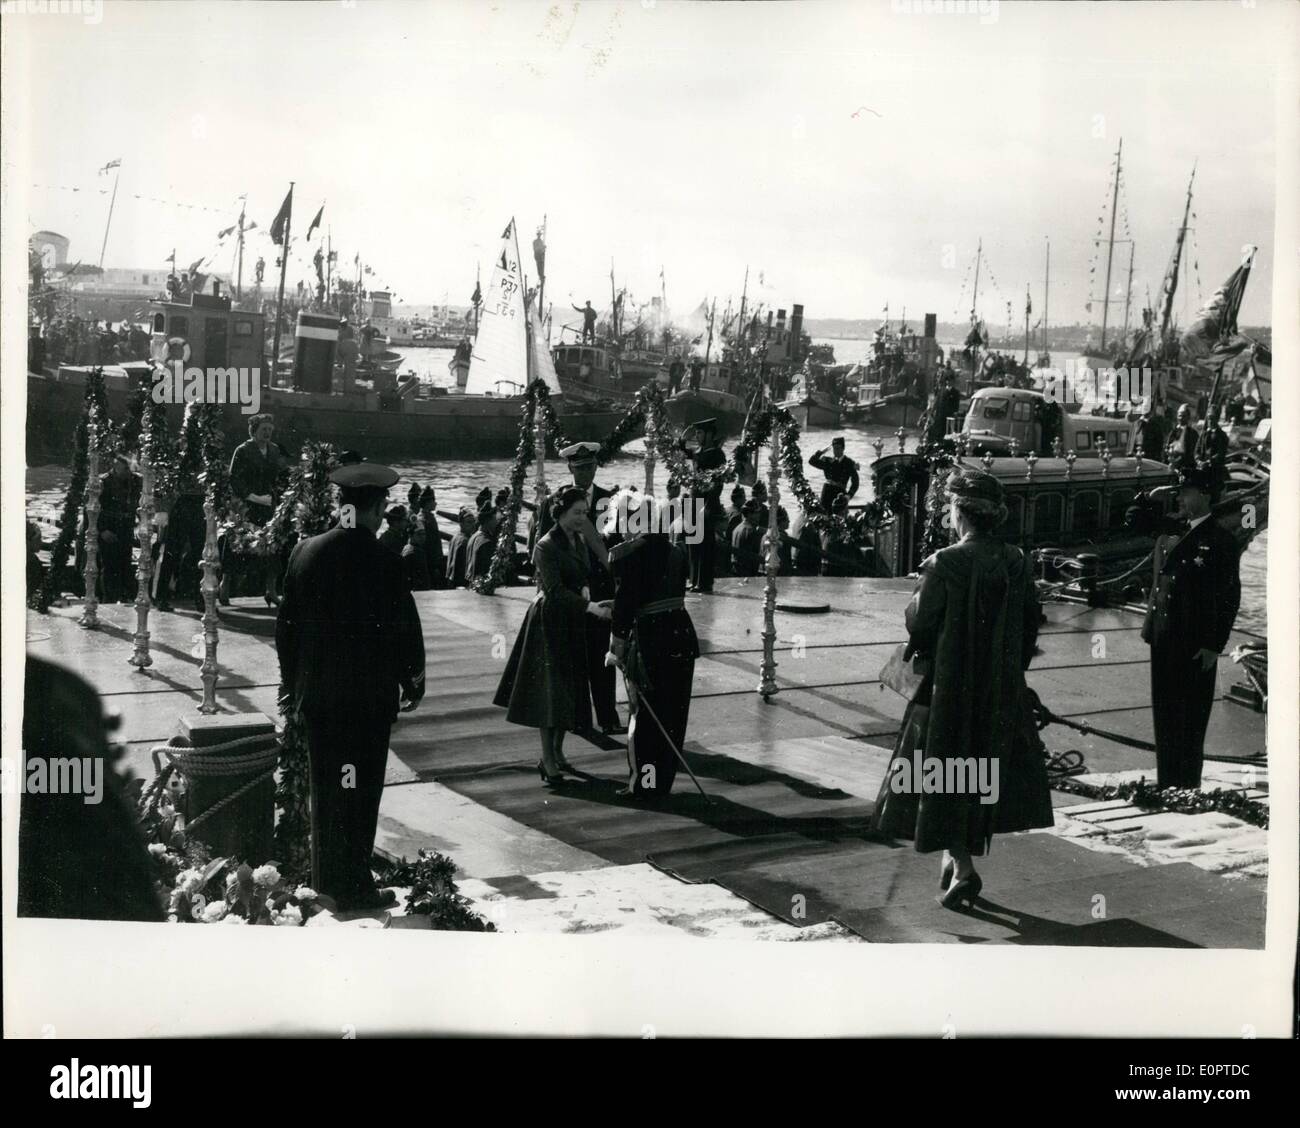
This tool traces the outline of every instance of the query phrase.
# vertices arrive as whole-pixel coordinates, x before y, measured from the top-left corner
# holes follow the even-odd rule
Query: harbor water
[[[403,478],[393,492],[393,503],[405,503],[405,493],[412,482],[435,487],[440,510],[454,511],[463,505],[472,506],[475,496],[485,485],[497,490],[508,483],[512,465],[509,459],[441,459],[432,451],[427,459],[407,460],[395,466]],[[861,426],[845,427],[841,430],[810,428],[802,433],[800,445],[806,458],[820,448],[828,448],[836,435],[844,436],[847,454],[864,469],[856,503],[872,498],[869,466],[875,455],[871,444],[878,438],[886,442],[886,450],[897,450],[896,428]],[[27,470],[27,515],[39,523],[47,545],[53,542],[69,478],[69,468],[47,465]],[[1262,634],[1266,632],[1266,585],[1267,531],[1254,539],[1241,560],[1242,606],[1237,621],[1237,628]],[[395,350],[403,357],[398,372],[414,372],[423,381],[450,388],[455,383],[447,367],[453,353],[449,349],[412,348]],[[644,484],[643,443],[636,439],[598,475],[600,483],[608,488]],[[867,357],[868,340],[827,339],[816,342],[833,345],[838,363],[859,362]],[[547,481],[567,481],[566,466],[554,457],[546,465]],[[533,469],[530,465],[525,485],[525,498],[532,499]],[[656,485],[662,485],[666,476],[662,464],[656,466]],[[604,435],[573,435],[572,440],[600,440]],[[820,474],[807,470],[814,487],[820,484]],[[915,430],[911,432],[909,448],[915,445]],[[525,522],[521,520],[518,534],[525,533]],[[1075,354],[1062,354],[1059,363]]]

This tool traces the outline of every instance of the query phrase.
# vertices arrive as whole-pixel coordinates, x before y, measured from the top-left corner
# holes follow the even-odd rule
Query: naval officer
[[[1215,521],[1210,510],[1217,479],[1213,468],[1203,463],[1182,472],[1177,489],[1179,508],[1173,519],[1159,517],[1139,507],[1138,523],[1158,533],[1154,553],[1154,579],[1142,636],[1152,650],[1150,663],[1158,787],[1200,788],[1205,735],[1216,689],[1217,663],[1226,645],[1240,604],[1239,549],[1232,535]]]
[[[370,867],[391,728],[398,712],[414,710],[425,691],[425,659],[421,626],[399,557],[382,547],[376,538],[397,473],[389,467],[363,462],[336,468],[329,478],[339,489],[339,522],[335,528],[297,543],[288,561],[284,594],[276,625],[276,644],[284,693],[305,722],[311,774],[312,886],[347,910],[371,910],[395,902],[393,892],[376,888]]]
[[[587,516],[578,526],[579,537],[585,544],[589,567],[589,600],[597,604],[614,599],[614,581],[609,562],[609,548],[622,538],[616,532],[604,538],[596,530],[615,492],[596,484],[597,455],[601,448],[597,442],[577,442],[558,451],[568,462],[573,487],[583,491],[587,504]],[[586,655],[589,686],[597,724],[606,735],[618,735],[628,732],[619,717],[616,701],[616,672],[604,663],[610,640],[610,620],[587,614],[584,618],[586,634]],[[549,530],[553,522],[549,506],[543,506],[532,523],[529,540],[529,551]]]

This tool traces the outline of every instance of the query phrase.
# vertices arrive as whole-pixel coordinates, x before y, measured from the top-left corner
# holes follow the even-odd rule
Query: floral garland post
[[[492,560],[486,576],[475,578],[473,588],[479,594],[490,595],[503,584],[509,573],[514,549],[514,531],[517,525],[522,502],[523,483],[527,466],[535,454],[534,429],[539,412],[545,412],[549,406],[546,384],[538,379],[529,388],[522,407],[515,457],[510,476],[509,511],[498,536]],[[562,432],[552,427],[556,443],[563,443]]]
[[[150,594],[153,571],[153,559],[151,549],[154,509],[154,473],[147,446],[142,445],[140,460],[141,492],[137,518],[137,537],[140,548],[137,574],[138,586],[135,604],[137,619],[133,653],[128,660],[140,670],[152,665],[152,658],[149,651],[150,632],[147,627],[151,605]]]
[[[88,630],[98,629],[99,623],[97,615],[98,603],[97,591],[98,571],[98,517],[100,510],[100,493],[101,485],[99,474],[98,427],[91,423],[87,428],[88,457],[87,466],[88,477],[85,506],[85,562],[84,567],[85,601],[82,615],[79,620],[79,625]]]
[[[71,479],[59,523],[60,531],[51,551],[50,563],[41,588],[33,602],[34,608],[44,614],[62,591],[62,576],[74,543],[82,507],[86,497],[89,475],[89,454],[91,449],[100,452],[110,449],[112,438],[107,412],[107,399],[102,370],[97,367],[87,374],[83,403],[83,412],[75,431]],[[94,438],[89,437],[93,426]]]
[[[780,534],[778,521],[780,469],[778,446],[774,438],[771,443],[768,482],[769,521],[762,631],[763,653],[758,691],[765,702],[777,693],[775,647],[776,637],[775,616],[779,559]]]
[[[204,656],[199,670],[203,688],[203,699],[198,711],[208,715],[217,713],[216,688],[218,677],[217,653],[218,645],[218,614],[217,610],[219,558],[217,542],[216,488],[210,485],[205,493],[203,507],[206,531],[201,563],[203,578],[201,586],[205,607],[203,618],[204,632]]]

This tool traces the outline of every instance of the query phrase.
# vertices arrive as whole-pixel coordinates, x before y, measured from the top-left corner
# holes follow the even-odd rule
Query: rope
[[[1157,749],[1155,744],[1105,730],[1056,715],[1044,705],[1035,691],[1029,690],[1037,727],[1040,731],[1050,724],[1059,724],[1084,734],[1095,735],[1138,749],[1153,752]],[[1065,753],[1058,760],[1071,754]]]
[[[277,763],[279,752],[279,736],[275,733],[238,738],[232,741],[195,748],[182,737],[172,737],[168,744],[154,747],[151,751],[156,770],[161,771],[158,758],[164,754],[184,775],[194,777],[216,777],[240,774],[273,766]],[[222,753],[238,748],[257,746],[257,751],[235,756],[223,756]]]
[[[253,789],[274,776],[275,768],[272,767],[247,782],[235,791],[228,795],[190,821],[186,829],[190,831]]]

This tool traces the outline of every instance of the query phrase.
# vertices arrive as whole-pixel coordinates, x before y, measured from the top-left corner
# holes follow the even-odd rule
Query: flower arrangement
[[[292,707],[285,688],[281,687],[280,708],[283,719],[275,796],[276,822],[274,833],[275,846],[289,874],[306,876],[310,871],[310,812],[309,808],[310,774],[304,721]]]
[[[148,846],[158,872],[157,887],[169,923],[232,924],[298,927],[329,907],[329,902],[310,887],[287,880],[274,861],[255,867],[228,858],[208,859],[198,842],[182,851],[157,842]]]
[[[410,886],[404,907],[409,915],[427,917],[433,930],[494,932],[496,926],[472,910],[469,900],[458,893],[454,882],[455,864],[450,858],[435,851],[420,849],[414,863],[404,860],[389,868],[384,877],[384,884],[394,886]]]
[[[1097,800],[1122,799],[1132,801],[1134,805],[1144,810],[1189,813],[1216,811],[1228,814],[1257,827],[1267,828],[1269,824],[1269,807],[1246,797],[1244,792],[1217,788],[1209,791],[1191,788],[1159,787],[1143,777],[1136,781],[1112,785],[1097,785],[1071,779],[1053,780],[1053,789],[1084,796]]]

